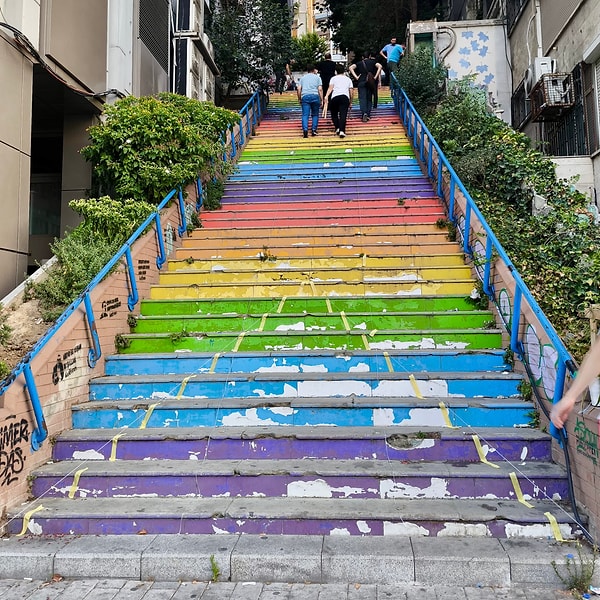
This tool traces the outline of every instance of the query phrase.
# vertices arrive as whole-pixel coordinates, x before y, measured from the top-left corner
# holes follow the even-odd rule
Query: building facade
[[[216,67],[212,58],[212,48],[202,26],[210,7],[210,0],[0,0],[0,133],[0,179],[3,183],[0,258],[3,266],[0,272],[0,298],[12,290],[52,254],[49,244],[78,223],[78,216],[67,206],[72,199],[85,197],[91,187],[91,169],[79,153],[88,141],[87,128],[97,120],[105,103],[127,95],[143,96],[163,91],[174,91],[203,100],[214,99]]]

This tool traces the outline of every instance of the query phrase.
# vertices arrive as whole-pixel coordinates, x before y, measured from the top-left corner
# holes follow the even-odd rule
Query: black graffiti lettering
[[[102,305],[102,311],[99,317],[99,319],[115,316],[117,313],[117,309],[121,306],[121,302],[119,298],[114,298],[112,299],[103,301],[101,307]]]
[[[0,486],[9,485],[18,479],[17,475],[21,473],[24,467],[24,461],[25,459],[22,454],[22,450],[20,447],[16,447],[9,452],[0,451]]]
[[[29,441],[28,427],[28,423],[26,419],[21,419],[20,423],[16,421],[7,425],[3,425],[0,429],[0,450],[5,451],[9,451],[16,447],[15,446],[23,441]]]
[[[59,356],[57,361],[53,368],[52,375],[52,379],[54,386],[64,379],[64,366],[60,357]]]

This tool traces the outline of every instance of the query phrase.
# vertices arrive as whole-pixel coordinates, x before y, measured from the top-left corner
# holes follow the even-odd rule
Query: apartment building
[[[67,204],[74,198],[85,197],[91,186],[91,170],[78,151],[87,144],[87,128],[98,119],[104,104],[126,95],[145,95],[165,91],[174,91],[203,100],[214,99],[217,69],[212,56],[212,47],[204,31],[204,21],[211,9],[210,0],[0,0],[0,180],[4,183],[0,202],[3,218],[0,222],[0,298],[16,287],[36,266],[52,256],[48,245],[79,221]]]

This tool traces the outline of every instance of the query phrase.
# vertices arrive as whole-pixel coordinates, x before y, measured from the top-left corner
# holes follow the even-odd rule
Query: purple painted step
[[[426,427],[390,426],[383,428],[366,427],[269,427],[255,426],[251,427],[231,427],[179,428],[174,439],[172,431],[163,429],[128,429],[121,432],[116,455],[120,460],[169,459],[181,460],[196,459],[286,459],[317,458],[340,459],[439,460],[477,462],[480,458],[470,430]],[[487,460],[492,462],[506,460],[513,462],[551,461],[551,441],[546,434],[536,429],[478,428],[477,434]],[[114,431],[102,429],[75,429],[62,433],[57,439],[53,449],[53,460],[108,460],[111,454]]]
[[[483,462],[463,464],[460,470],[445,462],[411,463],[385,460],[375,461],[305,459],[299,460],[217,460],[95,461],[86,462],[86,470],[75,477],[72,464],[65,462],[45,465],[35,472],[32,493],[38,497],[156,497],[216,497],[387,498],[412,499],[427,498],[496,498],[513,499],[516,494],[510,475],[514,470],[512,465],[504,462],[493,468]],[[519,464],[517,476],[525,499],[563,499],[568,497],[568,486],[563,467],[547,462]]]
[[[71,499],[45,498],[31,521],[45,535],[80,534],[195,534],[234,533],[284,535],[396,535],[413,536],[464,535],[470,530],[477,530],[478,535],[501,538],[524,536],[553,537],[552,530],[545,513],[550,512],[555,515],[564,538],[573,537],[577,529],[568,513],[553,501],[536,501],[532,509],[515,500],[458,500],[422,498],[418,501],[399,499],[301,498],[77,498]],[[21,526],[20,520],[10,519],[7,527],[10,533],[19,533]]]

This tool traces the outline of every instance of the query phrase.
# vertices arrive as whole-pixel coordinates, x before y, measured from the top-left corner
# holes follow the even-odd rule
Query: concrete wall
[[[6,35],[6,30],[2,29],[0,33],[0,111],[0,180],[2,184],[0,195],[0,208],[3,217],[0,221],[0,297],[4,296],[22,280],[27,271],[27,261],[29,226],[29,181],[31,150],[31,113],[33,70],[32,62],[16,49],[11,36]]]

